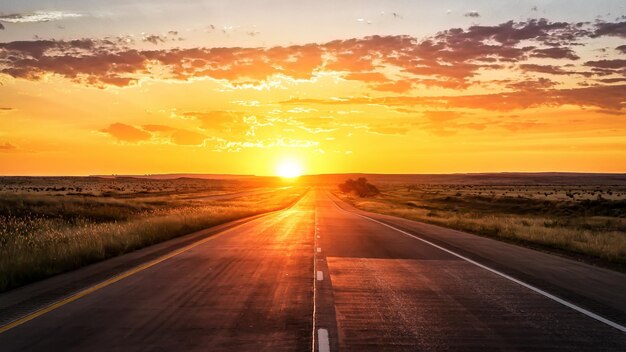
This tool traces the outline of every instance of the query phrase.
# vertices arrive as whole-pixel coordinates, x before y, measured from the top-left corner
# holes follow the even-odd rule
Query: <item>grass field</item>
[[[377,184],[381,192],[379,196],[368,198],[361,198],[336,191],[336,195],[363,210],[397,216],[447,227],[553,252],[624,271],[626,267],[626,185],[592,185],[485,185],[385,184]]]
[[[16,186],[14,180],[5,181],[0,194],[0,292],[31,282],[169,239],[229,221],[283,208],[294,202],[305,192],[305,188],[295,187],[266,192],[276,188],[274,184],[242,183],[227,181],[195,180],[169,180],[165,181],[143,180],[95,180],[68,178],[47,179],[36,178]],[[257,189],[264,192],[227,200],[210,200],[207,195]]]

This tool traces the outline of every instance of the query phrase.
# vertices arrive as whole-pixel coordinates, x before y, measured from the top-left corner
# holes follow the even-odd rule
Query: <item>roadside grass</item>
[[[100,199],[64,197],[45,197],[3,196],[0,201],[0,292],[99,261],[133,251],[140,248],[223,223],[284,208],[299,199],[305,192],[305,188],[294,188],[267,193],[228,200],[174,202],[164,199],[151,203]]]
[[[447,192],[440,191],[433,193],[428,188],[406,191],[397,186],[386,186],[380,196],[372,198],[362,198],[337,192],[334,193],[342,199],[362,210],[401,217],[459,230],[561,254],[623,271],[626,266],[626,202],[622,200],[593,200],[585,199],[575,202],[564,200],[550,200],[527,198],[518,190],[515,197],[499,196],[492,197],[463,194],[452,188]]]

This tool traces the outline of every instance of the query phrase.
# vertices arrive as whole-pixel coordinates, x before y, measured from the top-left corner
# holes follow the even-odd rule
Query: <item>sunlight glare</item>
[[[278,164],[277,171],[277,175],[284,178],[294,178],[300,176],[302,173],[302,169],[301,165],[297,162],[293,160],[284,160]]]

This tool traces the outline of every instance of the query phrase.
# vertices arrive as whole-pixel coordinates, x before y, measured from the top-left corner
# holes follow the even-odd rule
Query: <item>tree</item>
[[[355,180],[349,179],[339,185],[340,191],[344,193],[349,193],[353,192],[360,197],[371,197],[376,195],[380,193],[377,187],[369,183],[366,178],[361,177]]]

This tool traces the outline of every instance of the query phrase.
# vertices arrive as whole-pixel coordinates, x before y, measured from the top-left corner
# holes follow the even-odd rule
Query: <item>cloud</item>
[[[590,66],[595,68],[608,69],[626,69],[626,59],[619,59],[609,60],[603,59],[605,60],[589,61],[585,62],[584,66]]]
[[[595,24],[596,28],[592,36],[614,36],[624,38],[626,38],[626,21],[622,22],[613,23],[609,22],[599,22]]]
[[[165,43],[166,41],[166,39],[165,38],[158,35],[148,35],[146,36],[145,36],[141,39],[145,42],[148,42],[153,44],[156,45],[160,43]]]
[[[616,50],[622,53],[622,54],[626,54],[626,45],[621,45],[615,48],[615,50]]]
[[[388,83],[380,84],[372,86],[372,89],[380,91],[385,91],[389,92],[402,93],[409,91],[413,86],[414,81],[408,80],[399,80]]]
[[[535,120],[528,120],[526,121],[518,121],[504,122],[499,124],[501,127],[506,129],[512,132],[516,132],[522,130],[527,130],[533,128],[548,125],[545,123],[539,122]]]
[[[550,48],[542,49],[536,49],[532,51],[531,56],[534,57],[542,58],[561,59],[565,59],[576,60],[580,58],[571,48],[555,47]]]
[[[555,75],[565,75],[572,74],[572,72],[564,70],[562,67],[553,65],[528,64],[527,64],[522,64],[518,67],[524,71],[543,73]]]
[[[240,152],[244,149],[257,148],[261,149],[272,148],[313,148],[318,147],[320,143],[318,141],[314,141],[290,138],[268,138],[266,139],[251,141],[234,141],[221,139],[215,147],[214,151]]]
[[[619,110],[623,108],[626,96],[626,85],[620,86],[598,86],[585,88],[567,89],[539,90],[528,90],[510,93],[505,93],[478,95],[455,96],[447,98],[447,102],[448,106],[460,108],[467,108],[500,111],[507,111],[539,107],[569,105],[597,107],[609,110]]]
[[[476,18],[480,17],[480,16],[479,12],[475,11],[470,11],[464,14],[465,17],[471,17]]]
[[[12,152],[17,150],[18,149],[17,146],[8,142],[3,142],[5,143],[0,143],[0,152]]]
[[[5,27],[1,22],[0,24],[0,30],[4,30],[5,28]]]
[[[209,137],[202,133],[198,132],[165,125],[149,124],[138,127],[121,123],[115,123],[104,129],[100,130],[100,132],[106,133],[121,141],[133,143],[149,141],[153,143],[173,144],[186,146],[203,145],[205,140]]]
[[[390,96],[378,98],[366,97],[357,97],[334,99],[292,99],[280,102],[284,104],[298,104],[351,105],[372,104],[390,107],[400,107],[425,106],[447,108],[460,108],[497,111],[509,111],[520,110],[529,108],[568,105],[572,105],[584,107],[594,107],[609,110],[620,110],[624,108],[626,103],[626,85],[610,85],[608,86],[595,86],[582,88],[566,89],[529,90],[514,92],[487,94],[447,96]]]
[[[387,135],[403,135],[409,132],[411,130],[410,129],[406,127],[392,126],[385,126],[382,125],[378,126],[368,126],[368,132],[376,134]]]
[[[146,141],[150,139],[152,135],[145,131],[133,126],[120,123],[115,123],[104,129],[100,130],[100,132],[108,133],[115,138],[121,141],[130,142],[135,142]]]
[[[576,74],[586,76],[620,74],[613,69],[585,66],[563,69],[561,65],[543,65],[527,61],[534,58],[572,61],[580,58],[575,50],[582,45],[581,40],[595,37],[598,30],[598,24],[552,22],[545,19],[531,19],[523,22],[510,21],[493,26],[471,26],[467,29],[452,28],[421,39],[405,35],[389,36],[373,36],[302,45],[246,48],[241,47],[140,50],[131,48],[121,39],[98,40],[84,39],[69,41],[53,40],[19,41],[0,44],[0,72],[16,78],[38,80],[48,74],[58,75],[79,83],[98,87],[115,86],[122,87],[134,84],[145,77],[186,81],[196,78],[209,78],[226,81],[231,86],[245,83],[259,84],[277,75],[298,79],[311,79],[323,72],[338,72],[344,79],[362,82],[374,90],[401,94],[408,92],[417,86],[463,89],[480,83],[481,73],[491,71],[509,74],[512,64],[526,72],[557,75]],[[165,42],[167,37],[152,35],[143,39],[154,44]],[[382,72],[396,72],[392,77]]]
[[[30,23],[45,22],[56,21],[73,18],[78,18],[83,16],[82,14],[69,12],[59,11],[36,11],[32,13],[20,14],[19,13],[6,15],[0,15],[0,22],[17,23]]]
[[[543,77],[533,80],[526,80],[517,82],[513,82],[506,85],[506,87],[511,88],[515,90],[521,91],[541,89],[545,89],[554,87],[557,83],[549,79]]]
[[[184,112],[180,115],[187,118],[192,118],[197,120],[201,122],[201,128],[207,130],[219,130],[226,129],[241,120],[241,114],[236,112],[228,111],[214,110],[216,111],[202,112]]]
[[[183,129],[176,128],[164,125],[145,125],[141,127],[146,131],[152,132],[157,134],[162,138],[169,139],[170,142],[179,145],[201,145],[208,137],[201,133],[196,132]]]
[[[609,83],[609,84],[613,83],[617,83],[626,82],[626,77],[622,77],[618,78],[614,78],[602,79],[597,80],[603,83]]]

